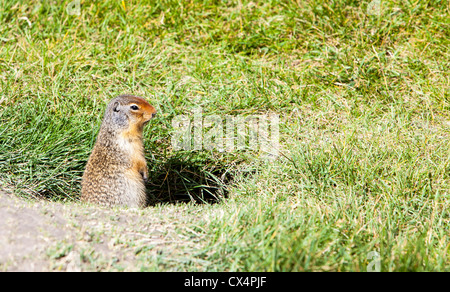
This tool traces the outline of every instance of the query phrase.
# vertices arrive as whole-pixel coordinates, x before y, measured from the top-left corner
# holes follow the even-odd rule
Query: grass
[[[211,217],[198,223],[204,243],[195,255],[201,264],[181,265],[184,270],[233,271],[365,271],[370,262],[367,256],[372,251],[379,252],[382,271],[450,271],[449,246],[450,158],[449,85],[449,1],[381,1],[380,13],[367,12],[369,2],[351,1],[158,1],[81,1],[81,15],[67,15],[66,8],[70,1],[0,1],[0,178],[21,196],[46,198],[58,201],[78,201],[81,175],[94,142],[107,101],[116,95],[130,93],[146,96],[161,114],[146,127],[145,144],[152,180],[148,187],[154,199],[157,208],[170,201],[205,201],[214,196],[222,198],[219,203],[202,207]],[[199,105],[205,115],[242,115],[274,113],[280,114],[280,157],[272,163],[262,160],[257,150],[223,153],[212,151],[174,152],[170,143],[173,116],[191,113]]]

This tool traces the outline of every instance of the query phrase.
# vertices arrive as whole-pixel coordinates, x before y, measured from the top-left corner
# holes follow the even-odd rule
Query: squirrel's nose
[[[156,112],[154,113],[152,113],[152,118],[153,118],[157,115]]]

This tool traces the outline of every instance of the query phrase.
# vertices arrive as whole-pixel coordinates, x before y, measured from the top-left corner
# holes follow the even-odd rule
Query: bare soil
[[[108,209],[74,202],[64,203],[25,200],[0,190],[0,271],[120,271],[161,270],[181,270],[196,269],[205,262],[193,256],[203,238],[201,232],[195,231],[194,225],[202,218],[197,215],[201,210],[192,207],[171,205],[148,208],[143,210],[125,209]]]

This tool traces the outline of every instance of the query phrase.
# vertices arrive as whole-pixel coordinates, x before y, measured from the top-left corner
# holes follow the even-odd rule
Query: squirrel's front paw
[[[141,171],[140,173],[145,183],[146,182],[148,181],[148,175],[147,171]]]

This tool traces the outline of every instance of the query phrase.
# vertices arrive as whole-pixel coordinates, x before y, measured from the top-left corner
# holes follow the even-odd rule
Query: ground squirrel
[[[145,207],[147,199],[144,182],[148,177],[147,165],[145,159],[142,135],[144,126],[156,113],[155,108],[142,98],[130,95],[122,95],[111,100],[107,107],[96,142],[88,161],[82,179],[81,201],[94,203],[110,207],[114,206]]]

